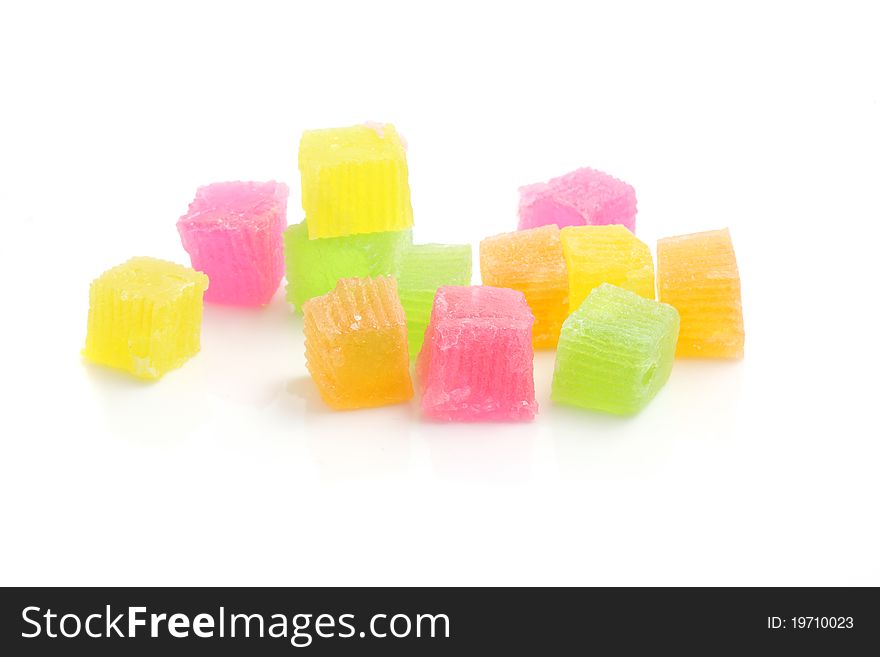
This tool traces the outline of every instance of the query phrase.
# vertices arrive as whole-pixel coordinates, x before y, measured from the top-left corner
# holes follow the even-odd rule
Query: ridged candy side
[[[619,225],[602,226],[565,227],[560,233],[569,277],[569,305],[572,312],[580,306],[593,289],[605,282],[631,291],[648,299],[655,299],[654,267],[649,247],[634,236],[629,230]]]
[[[624,415],[635,413],[645,406],[666,382],[671,371],[679,325],[678,313],[670,306],[646,299],[622,288],[604,284],[594,290],[581,306],[565,321],[558,347],[551,395],[554,402]]]
[[[681,316],[681,331],[676,354],[681,357],[738,359],[744,356],[744,328],[742,312],[740,280],[735,254],[728,230],[720,230],[662,239],[658,241],[658,290],[660,300],[677,308]]]
[[[556,224],[537,228],[499,235],[485,239],[480,243],[480,264],[482,280],[485,285],[511,288],[523,293],[535,317],[532,339],[534,348],[553,348],[557,343],[561,326],[568,313],[569,305],[569,283],[559,230]]]
[[[299,161],[302,183],[302,199],[310,238],[314,239],[376,232],[397,231],[412,228],[413,220],[405,149],[393,126],[386,124],[381,131],[363,126],[325,130],[307,131],[300,142]]]
[[[110,270],[91,283],[86,340],[83,355],[89,361],[126,371],[139,378],[158,379],[167,372],[180,366],[199,351],[203,293],[209,284],[205,275],[176,264],[150,258],[136,258]]]
[[[430,322],[417,363],[417,374],[422,395],[421,408],[426,417],[447,421],[529,421],[538,413],[534,393],[531,329],[534,319],[522,293],[513,290],[481,286],[449,286],[439,288],[436,294]]]
[[[310,239],[305,221],[288,227],[284,234],[285,263],[287,280],[286,299],[301,311],[303,304],[311,298],[325,294],[333,289],[339,280],[345,278],[363,278],[388,275],[398,276],[401,254],[411,245],[412,235],[411,230],[376,233],[332,238]]]
[[[472,253],[470,245],[454,245],[427,244],[413,246],[402,251],[398,278],[398,293],[407,318],[410,357],[415,358],[421,348],[425,330],[429,321],[435,293],[440,286],[449,285],[469,285],[472,274]]]
[[[411,399],[413,392],[410,375],[405,315],[399,301],[394,278],[379,277],[362,279],[342,279],[332,291],[325,295],[311,299],[304,304],[304,329],[307,366],[324,401],[334,409],[352,409],[398,403]]]

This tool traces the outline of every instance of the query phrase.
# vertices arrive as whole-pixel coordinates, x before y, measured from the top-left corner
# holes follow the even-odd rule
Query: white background
[[[453,3],[5,3],[0,11],[0,280],[2,284],[2,411],[0,415],[0,584],[615,584],[880,584],[878,516],[878,185],[880,181],[880,48],[871,3],[563,3],[543,1],[525,4]],[[639,236],[653,247],[657,237],[730,226],[740,264],[747,336],[745,361],[739,363],[679,362],[667,386],[641,416],[628,420],[555,407],[548,400],[553,353],[535,359],[539,418],[524,425],[443,425],[422,423],[415,408],[404,406],[336,414],[323,408],[304,367],[301,324],[279,296],[263,311],[206,307],[201,355],[152,386],[82,363],[89,281],[134,254],[187,261],[174,226],[199,184],[228,179],[279,179],[291,184],[290,222],[301,220],[296,152],[302,129],[353,124],[368,119],[393,122],[407,138],[417,241],[471,241],[516,228],[517,187],[588,165],[606,170],[636,186]]]

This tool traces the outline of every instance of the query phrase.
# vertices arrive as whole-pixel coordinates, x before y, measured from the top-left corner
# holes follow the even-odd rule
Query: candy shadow
[[[142,390],[149,389],[161,383],[162,379],[149,379],[139,378],[119,369],[91,362],[81,357],[81,364],[85,368],[90,383],[96,387],[113,387],[134,390]]]
[[[89,383],[108,432],[115,437],[128,442],[146,446],[165,446],[179,444],[205,421],[205,405],[202,394],[192,394],[194,376],[192,372],[187,372],[181,369],[173,370],[157,381],[146,381],[137,379],[117,370],[88,364],[86,378]]]
[[[554,406],[549,414],[554,450],[560,475],[567,479],[613,479],[643,476],[645,470],[655,467],[658,462],[664,462],[668,454],[668,446],[658,434],[650,419],[648,409],[635,416],[617,416],[582,409]]]
[[[533,423],[452,423],[418,420],[417,433],[427,446],[434,473],[440,478],[469,483],[515,484],[526,481],[531,477],[533,456],[538,427]]]
[[[336,413],[323,402],[313,381],[309,375],[292,378],[288,380],[285,386],[285,391],[289,399],[291,410],[309,415],[321,415],[330,416]]]
[[[427,446],[434,474],[439,478],[462,483],[504,485],[517,484],[526,481],[531,477],[534,448],[542,409],[539,401],[539,415],[531,422],[499,421],[452,422],[423,417],[420,409],[421,399],[418,381],[413,370],[413,378],[416,394],[411,406],[411,420],[414,434]],[[536,354],[536,359],[546,360],[546,356]],[[537,390],[538,378],[536,371],[535,384]]]
[[[664,419],[675,425],[679,432],[702,441],[722,441],[735,440],[738,417],[743,395],[743,383],[747,370],[748,362],[742,361],[676,359],[670,380],[662,391],[664,405],[669,410]],[[680,418],[686,418],[688,422],[682,422]]]
[[[301,319],[284,300],[282,289],[269,305],[259,308],[244,308],[212,304],[205,304],[202,331],[202,349],[197,365],[208,392],[229,401],[263,409],[283,395],[290,369],[302,352]]]
[[[677,360],[668,382],[646,408],[634,416],[617,416],[588,410],[555,405],[549,409],[555,450],[559,472],[564,478],[587,479],[642,477],[666,465],[677,450],[690,450],[704,448],[707,442],[734,439],[741,384],[740,364],[721,361],[695,361]]]
[[[412,407],[407,404],[336,412],[325,405],[310,377],[302,376],[289,380],[286,386],[286,409],[299,420],[308,453],[324,478],[331,480],[371,479],[403,474],[407,471],[411,458]]]

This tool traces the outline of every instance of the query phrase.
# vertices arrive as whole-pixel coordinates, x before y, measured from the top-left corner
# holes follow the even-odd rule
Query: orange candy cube
[[[323,400],[330,407],[339,410],[380,406],[408,401],[413,396],[405,314],[399,300],[395,279],[387,277],[341,279],[332,291],[322,296],[312,298],[303,304],[305,342],[307,366]]]
[[[740,280],[733,246],[728,229],[718,230],[661,239],[657,247],[659,300],[673,306],[680,312],[681,324],[676,354],[680,357],[737,359],[743,357],[744,345],[744,331],[741,302]]]
[[[568,314],[569,285],[559,228],[554,224],[498,235],[484,239],[480,244],[480,266],[483,285],[508,288],[522,292],[535,317],[532,333],[533,348],[556,348],[562,324]]]

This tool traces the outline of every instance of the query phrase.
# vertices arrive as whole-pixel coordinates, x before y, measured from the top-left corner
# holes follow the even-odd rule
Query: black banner
[[[0,655],[181,655],[388,654],[392,655],[499,654],[572,654],[596,650],[624,655],[633,652],[710,655],[722,651],[776,651],[780,654],[863,654],[880,650],[880,600],[875,589],[452,589],[281,589],[48,588],[50,589],[2,589]]]

